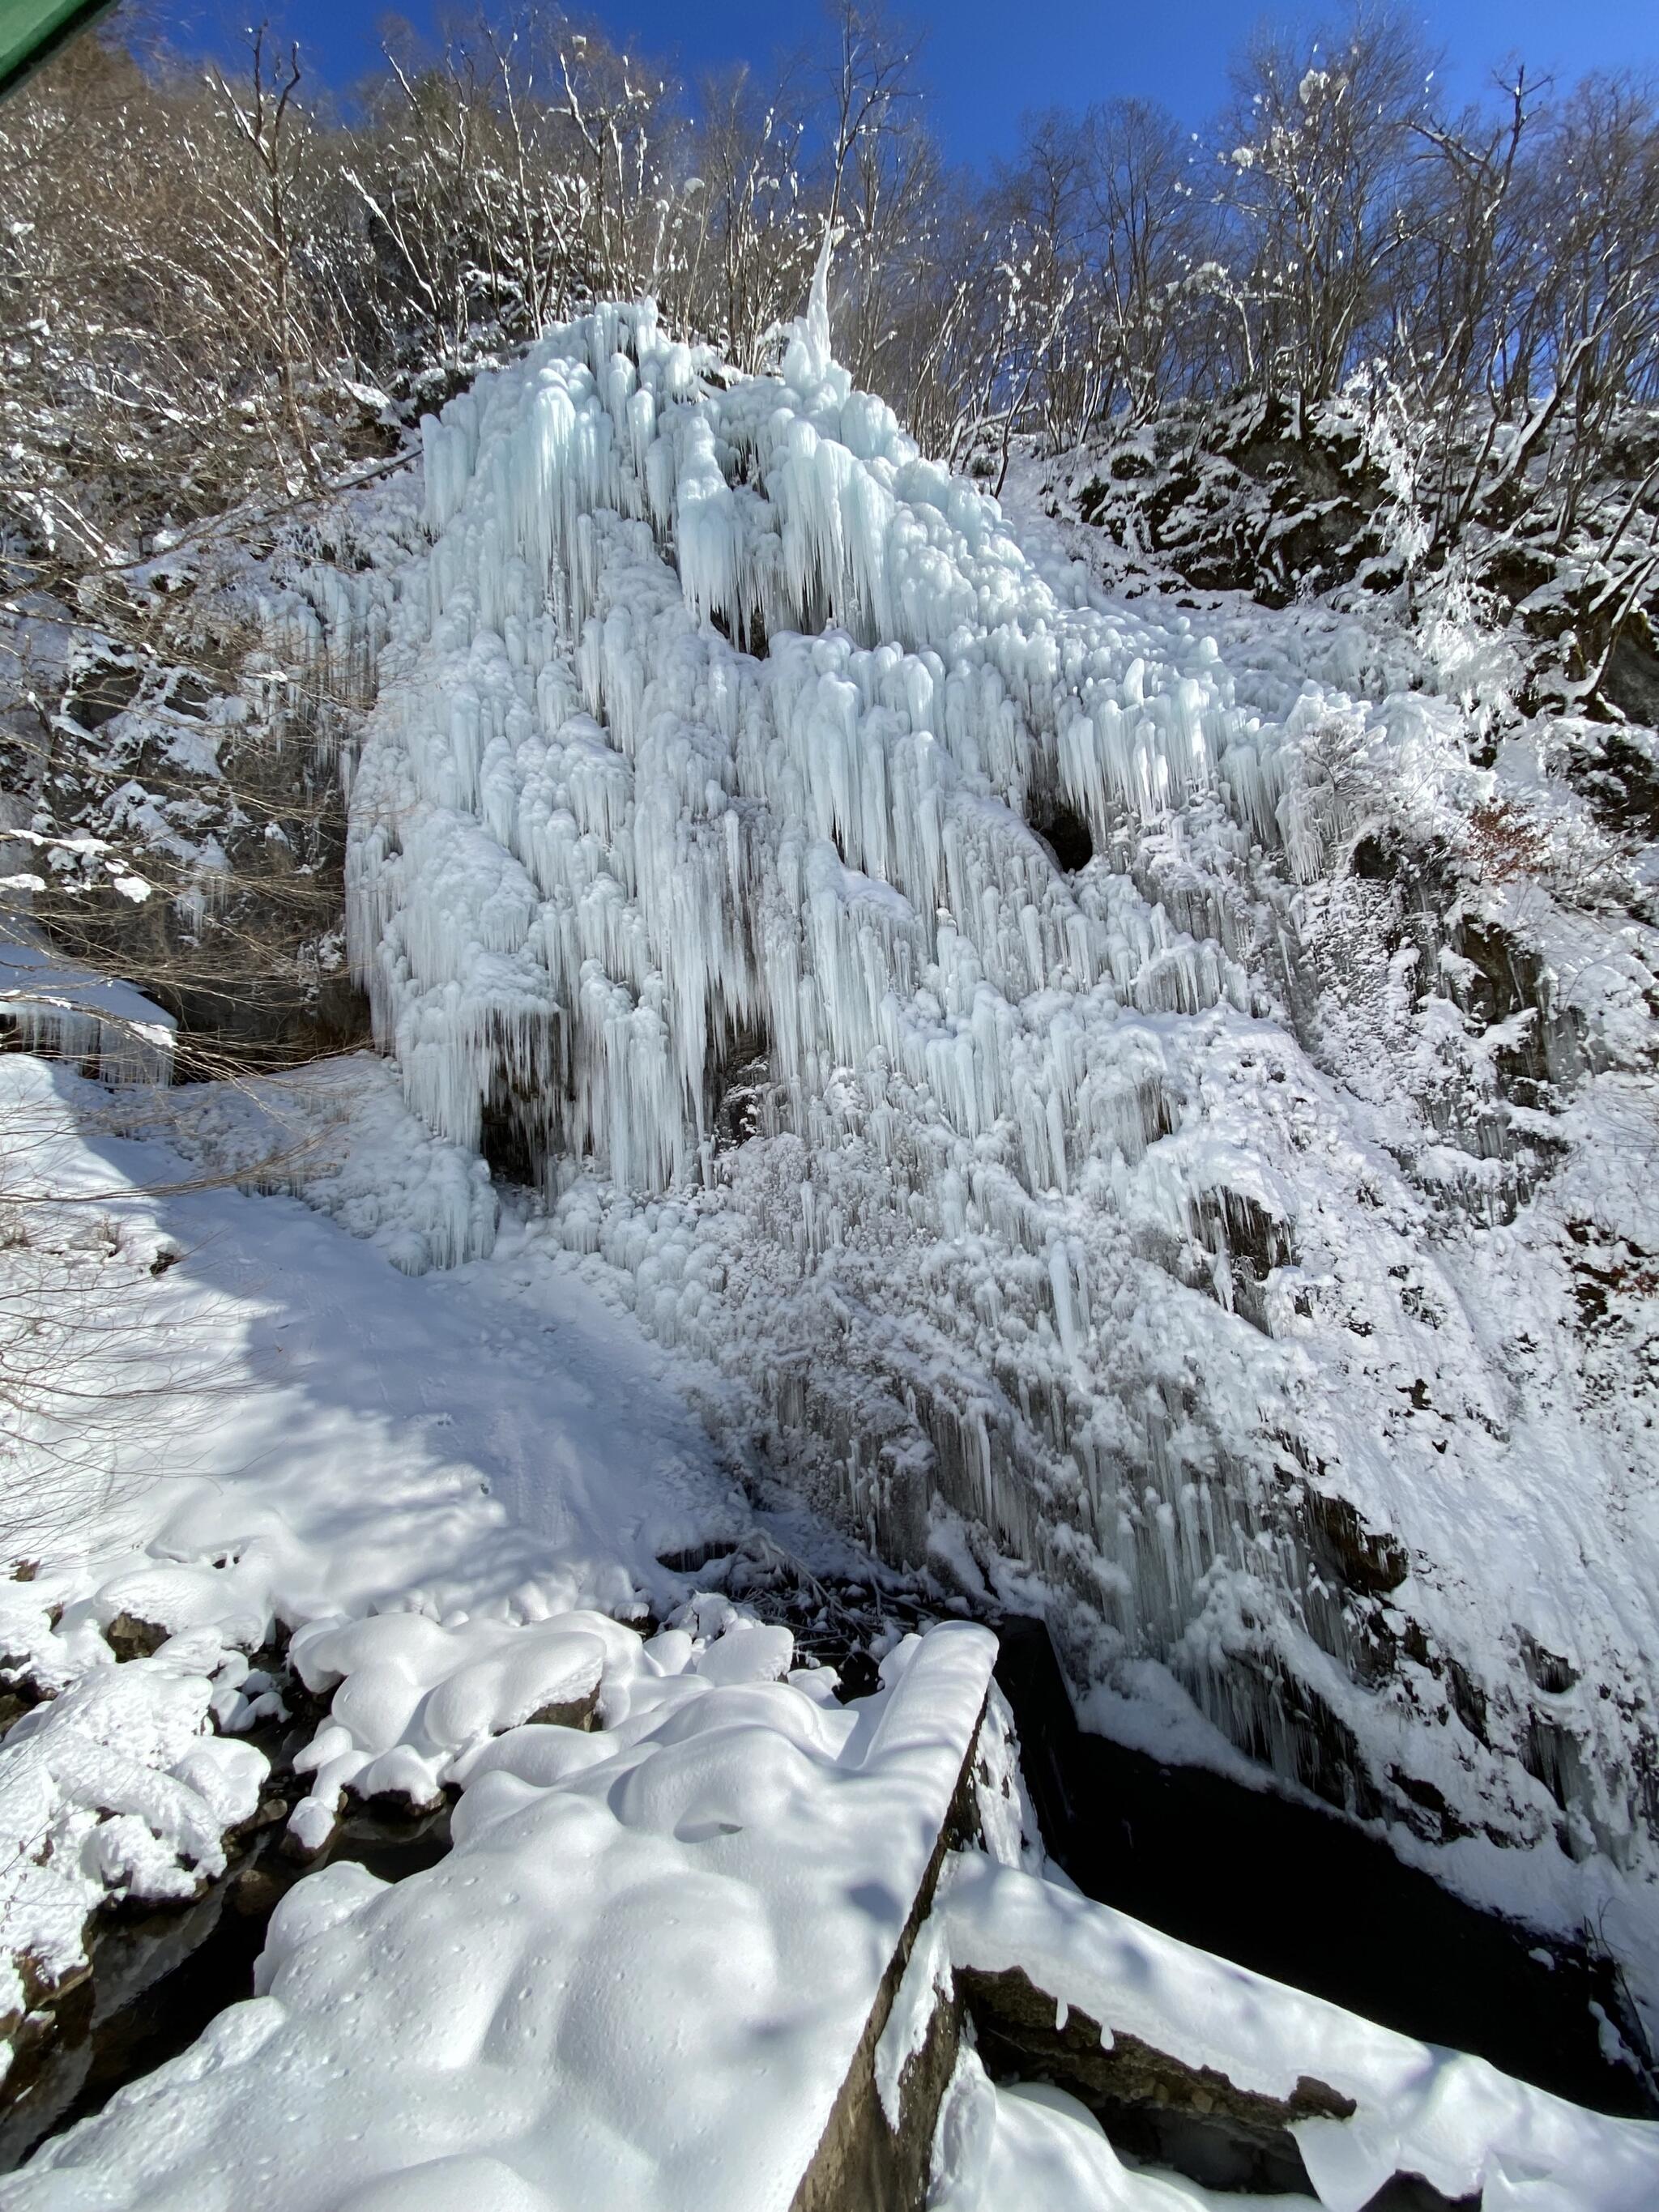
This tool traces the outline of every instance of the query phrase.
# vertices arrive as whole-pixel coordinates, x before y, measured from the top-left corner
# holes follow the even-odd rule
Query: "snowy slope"
[[[391,627],[352,800],[352,951],[411,1106],[440,1137],[544,1169],[551,1212],[529,1236],[587,1255],[659,1340],[726,1370],[776,1457],[890,1556],[1048,1607],[1084,1684],[1165,1669],[1223,1733],[1291,1778],[1437,1847],[1466,1884],[1557,1921],[1612,1907],[1610,1940],[1638,1949],[1655,1853],[1656,1467],[1639,1347],[1651,1327],[1650,930],[1554,896],[1585,830],[1547,804],[1535,735],[1501,775],[1473,764],[1471,711],[1353,625],[1288,614],[1255,625],[1103,592],[1041,532],[1021,546],[991,501],[928,462],[829,358],[821,289],[776,377],[744,380],[662,337],[648,307],[608,308],[545,339],[426,425],[427,556],[337,589],[334,621]],[[1528,774],[1543,793],[1525,827],[1561,864],[1457,890]],[[1428,854],[1407,898],[1364,858],[1404,842]]]
[[[21,2002],[79,1972],[86,1916],[106,1896],[185,1899],[223,1867],[222,1833],[253,1813],[267,1761],[235,1737],[274,1709],[258,1656],[276,1632],[358,1620],[361,1633],[419,1637],[447,1653],[454,1753],[552,1696],[546,1622],[593,1607],[624,1619],[673,1611],[690,1589],[657,1556],[742,1535],[751,1518],[697,1419],[627,1316],[595,1301],[559,1256],[500,1244],[490,1265],[409,1279],[381,1253],[292,1200],[199,1188],[176,1152],[100,1135],[108,1103],[96,1085],[18,1054],[0,1060],[7,1218],[27,1226],[0,1265],[0,1328],[10,1384],[28,1347],[15,1328],[28,1257],[60,1248],[72,1270],[50,1285],[74,1334],[46,1348],[67,1402],[38,1390],[35,1417],[9,1416],[0,1466],[11,1544],[27,1547],[28,1580],[0,1582],[0,1664],[46,1698],[14,1725],[0,1750],[0,2031],[13,2031]],[[301,1828],[314,1845],[360,1768],[324,1745]],[[58,1446],[52,1416],[84,1428],[88,1395],[109,1393],[114,1413],[69,1456]],[[397,1126],[385,1112],[370,1121],[388,1188],[419,1191],[419,1175],[400,1177]],[[166,1638],[148,1656],[125,1656],[133,1623]],[[404,1115],[406,1152],[417,1169],[432,1144]],[[386,1676],[358,1686],[356,1711]],[[493,1665],[511,1631],[514,1665]]]

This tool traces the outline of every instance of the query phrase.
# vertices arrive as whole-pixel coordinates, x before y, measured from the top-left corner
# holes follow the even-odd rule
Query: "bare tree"
[[[1334,393],[1387,315],[1387,279],[1409,240],[1407,178],[1413,127],[1425,112],[1431,64],[1404,17],[1361,9],[1341,30],[1304,39],[1261,29],[1234,65],[1234,103],[1224,122],[1225,204],[1236,225],[1259,325],[1253,352],[1299,421],[1304,410]]]

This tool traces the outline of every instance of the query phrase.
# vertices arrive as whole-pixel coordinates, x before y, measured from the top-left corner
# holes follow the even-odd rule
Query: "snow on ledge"
[[[949,1859],[938,1891],[953,1966],[994,1974],[1018,1970],[1060,2007],[1100,2022],[1104,2040],[1127,2033],[1194,2069],[1213,2068],[1238,2087],[1282,2100],[1292,2097],[1302,2076],[1314,2076],[1356,2105],[1350,2119],[1305,2118],[1291,2125],[1320,2203],[1330,2212],[1359,2212],[1396,2173],[1418,2173],[1452,2202],[1478,2199],[1512,2212],[1648,2212],[1659,2202],[1659,2124],[1601,2117],[1504,2075],[1483,2059],[1423,2044],[1166,1936],[1113,1909],[975,1853]]]
[[[44,947],[0,942],[0,1020],[11,1022],[24,1048],[79,1063],[95,1062],[98,1077],[112,1085],[166,1084],[171,1078],[177,1022],[131,985],[84,970]]]

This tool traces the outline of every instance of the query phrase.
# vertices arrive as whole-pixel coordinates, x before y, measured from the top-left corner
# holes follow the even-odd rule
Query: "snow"
[[[154,1102],[131,1101],[129,1110],[132,1127],[152,1129],[212,1174],[228,1176],[246,1190],[287,1192],[374,1243],[397,1267],[411,1275],[490,1255],[501,1217],[499,1201],[483,1160],[428,1131],[410,1111],[386,1062],[361,1052],[307,1065],[300,1074],[191,1085]]]
[[[7,1195],[54,1193],[27,1209],[33,1237],[99,1229],[100,1273],[82,1320],[95,1338],[112,1315],[130,1336],[107,1459],[54,1470],[54,1491],[14,1534],[36,1570],[32,1581],[0,1583],[0,1639],[7,1670],[50,1698],[15,1723],[0,1755],[5,1870],[0,1874],[0,1973],[31,1958],[52,1978],[79,1970],[84,1920],[105,1896],[181,1897],[223,1864],[222,1834],[253,1812],[263,1758],[234,1736],[279,1709],[250,1660],[280,1624],[351,1681],[332,1775],[316,1774],[301,1840],[321,1843],[347,1778],[399,1744],[403,1720],[422,1715],[387,1786],[422,1792],[490,1735],[592,1680],[594,1648],[638,1639],[611,1616],[673,1612],[690,1590],[657,1556],[744,1533],[751,1509],[718,1467],[707,1433],[626,1316],[594,1303],[556,1256],[501,1243],[489,1267],[408,1278],[374,1249],[290,1200],[198,1187],[176,1153],[100,1134],[104,1095],[64,1070],[14,1054],[0,1060],[0,1125],[26,1131]],[[390,1724],[404,1674],[386,1647],[422,1638],[442,1656]],[[103,1633],[125,1616],[166,1636],[152,1656],[119,1660]],[[15,1976],[0,1994],[0,2018],[17,2007]]]
[[[151,1901],[187,1899],[225,1869],[222,1834],[254,1814],[268,1761],[255,1747],[213,1735],[210,1711],[222,1653],[216,1637],[174,1639],[151,1658],[98,1669],[15,1722],[0,1752],[0,2019],[16,2014],[33,1995],[72,1978],[83,1961],[82,1924],[108,1893]]]
[[[283,649],[380,660],[382,685],[351,780],[351,953],[390,1056],[119,1109],[142,1143],[94,1134],[87,1085],[15,1054],[0,1064],[0,1107],[46,1130],[7,1187],[46,1219],[107,1224],[98,1298],[169,1348],[86,1496],[65,1498],[33,1582],[0,1589],[7,1670],[48,1694],[0,1751],[0,1949],[15,1984],[81,1971],[88,1917],[111,1898],[182,1899],[216,1872],[264,1771],[238,1733],[280,1713],[258,1651],[279,1632],[327,1714],[299,1753],[295,1844],[319,1850],[348,1797],[459,1798],[453,1856],[393,1890],[343,1867],[302,1880],[274,1919],[255,1998],[31,2165],[19,2207],[787,2202],[905,1924],[973,1717],[988,1707],[975,1796],[992,1862],[962,1860],[908,1961],[876,2060],[887,2112],[956,1967],[1023,1965],[1069,2009],[1278,2094],[1310,2071],[1355,2097],[1358,2117],[1297,2130],[1322,2202],[1345,2212],[1401,2166],[1496,2204],[1635,2206],[1659,2194],[1653,2131],[1593,2117],[1190,1951],[1048,1881],[980,1633],[948,1628],[889,1652],[878,1698],[846,1710],[791,1642],[661,1564],[760,1522],[699,1416],[939,1588],[1046,1611],[1097,1716],[1309,1782],[1326,1723],[1406,1852],[1542,1927],[1596,1927],[1656,2003],[1650,1770],[1659,1562],[1652,1419],[1637,1359],[1659,1236],[1644,1082],[1656,940],[1647,925],[1548,890],[1605,860],[1552,776],[1547,733],[1472,764],[1488,672],[1460,631],[1415,659],[1323,610],[1178,609],[1101,590],[1063,538],[933,466],[830,358],[823,264],[778,376],[729,381],[635,306],[559,329],[423,427],[428,546],[395,571],[325,572],[265,609]],[[1066,2099],[991,2085],[966,2052],[940,2124],[933,2201],[966,2212],[1042,2182],[1056,2203],[1204,2204],[1202,2191],[1127,2169]],[[1407,830],[1422,845],[1525,836],[1555,872],[1491,878],[1462,917],[1538,956],[1538,1003],[1478,1023],[1479,962],[1403,939],[1352,849]],[[27,969],[28,1036],[122,1072],[100,999],[58,1006]],[[501,1197],[479,1154],[508,1139],[544,1162],[541,1193]],[[1504,1097],[1499,1058],[1536,1043],[1554,1099]],[[748,1141],[721,1124],[722,1069],[757,1064]],[[1085,826],[1095,858],[1060,868],[1060,805]],[[173,834],[137,784],[125,799],[140,838]],[[150,1656],[117,1659],[123,1620],[163,1636]]]
[[[1213,2194],[1189,2182],[1127,2166],[1118,2160],[1095,2117],[1067,2094],[1044,2084],[994,2085],[973,2049],[963,2048],[947,2093],[934,2145],[928,2212],[1004,2212],[1004,2208],[1030,2203],[1049,2212],[1218,2212],[1237,2205],[1237,2197]],[[1307,2203],[1305,2198],[1254,2197],[1249,2201],[1255,2208]]]
[[[947,1925],[951,1964],[997,1973],[1021,1968],[1036,1986],[1101,2024],[1103,2041],[1125,2033],[1193,2067],[1212,2067],[1239,2087],[1285,2100],[1308,2075],[1355,2101],[1350,2119],[1301,2119],[1291,2127],[1321,2203],[1330,2212],[1358,2212],[1396,2172],[1419,2173],[1451,2201],[1475,2197],[1521,2212],[1553,2212],[1569,2204],[1593,2212],[1638,2212],[1659,2199],[1659,2125],[1596,2116],[1500,2074],[1483,2060],[1423,2045],[1179,1942],[1115,1911],[979,1854],[956,1854],[946,1863],[937,1908]]]
[[[1644,1947],[1658,1858],[1641,1778],[1655,1753],[1645,1691],[1659,1675],[1659,1473],[1649,1414],[1596,1384],[1573,1287],[1583,1212],[1633,1249],[1653,1147],[1620,1089],[1644,1063],[1655,933],[1493,879],[1465,917],[1537,951],[1544,1004],[1483,1024],[1456,961],[1424,961],[1349,854],[1370,834],[1478,855],[1507,783],[1473,762],[1468,673],[1320,609],[1183,608],[1099,588],[1060,532],[1018,517],[919,455],[882,403],[853,390],[809,319],[789,334],[780,374],[739,380],[662,334],[649,307],[606,307],[544,338],[424,426],[428,549],[388,580],[337,579],[336,620],[386,637],[353,795],[348,870],[351,952],[410,1106],[437,1138],[470,1152],[507,1129],[543,1163],[547,1214],[525,1237],[574,1253],[665,1350],[722,1373],[732,1407],[819,1504],[902,1563],[1048,1613],[1084,1686],[1163,1667],[1206,1721],[1291,1782],[1329,1789],[1321,1729],[1356,1747],[1358,1801],[1445,1853],[1453,1879],[1559,1926],[1606,1914],[1627,1960]],[[1383,1594],[1351,1581],[1327,1534],[1345,1512],[1403,1569]],[[1499,1056],[1534,1039],[1561,1115],[1504,1097]],[[758,1057],[753,1137],[734,1146],[719,1123],[723,1068]],[[1553,785],[1541,836],[1563,869],[1595,839]],[[1573,1656],[1574,1681],[1540,1718],[1525,1640]],[[1085,826],[1095,857],[1067,872],[1042,832],[1062,805]]]
[[[163,1147],[90,1134],[91,1085],[13,1054],[0,1083],[52,1148],[28,1158],[43,1186],[97,1194],[130,1260],[111,1297],[143,1297],[175,1348],[187,1324],[228,1364],[196,1409],[187,1462],[171,1419],[135,1419],[117,1499],[46,1547],[33,1581],[0,1586],[3,1640],[57,1696],[15,1725],[0,1759],[7,1835],[31,1833],[0,1904],[8,1954],[71,1976],[83,1960],[83,1922],[106,1895],[185,1899],[224,1863],[227,1834],[257,1806],[265,1762],[238,1737],[269,1694],[248,1663],[281,1621],[300,1678],[331,1707],[300,1760],[313,1779],[295,1835],[319,1845],[344,1791],[459,1792],[451,1856],[393,1888],[346,1864],[301,1879],[273,1917],[252,2000],[224,2011],[195,2045],[40,2152],[7,2187],[18,2212],[185,2204],[343,2207],[784,2203],[812,2148],[909,1911],[982,1708],[975,1792],[991,1857],[953,1857],[877,2046],[877,2093],[888,2108],[956,1970],[1022,1966],[1066,2008],[1273,2094],[1312,2072],[1357,2100],[1355,2120],[1297,2126],[1304,2159],[1331,2212],[1358,2205],[1398,2166],[1538,2209],[1569,2201],[1611,2212],[1652,2201],[1659,2130],[1599,2118],[1185,1948],[1040,1875],[1042,1862],[982,1631],[953,1625],[890,1650],[876,1697],[842,1707],[825,1672],[793,1668],[790,1636],[666,1572],[656,1553],[746,1523],[667,1374],[625,1316],[595,1304],[572,1260],[510,1221],[489,1259],[416,1278],[292,1199],[193,1188]],[[1058,2093],[992,2083],[964,2051],[940,2121],[931,2202],[955,2212],[1018,2201],[1041,2183],[1055,2206],[1206,2212],[1218,2201],[1180,2179],[1125,2168],[1090,2118]],[[153,1656],[117,1661],[102,1633],[124,1617],[165,1634]],[[598,1692],[593,1733],[532,1717]],[[622,1619],[649,1606],[669,1622],[645,1640]],[[155,1277],[151,1253],[184,1255]]]
[[[951,2002],[953,1987],[949,1955],[941,1925],[930,1916],[919,1932],[874,2054],[875,2083],[882,2110],[893,2133],[898,2135],[903,2120],[903,2077],[907,2066],[923,2051],[939,2005]]]
[[[274,1918],[254,1997],[220,2015],[193,2050],[120,2093],[103,2114],[47,2147],[9,2187],[15,2209],[228,2204],[290,2212],[392,2203],[454,2207],[483,2186],[491,2204],[786,2207],[814,2154],[929,1867],[985,1698],[994,1643],[984,1630],[953,1623],[901,1646],[882,1692],[850,1707],[821,1704],[787,1682],[726,1682],[699,1670],[664,1672],[634,1637],[632,1667],[615,1659],[617,1705],[601,1735],[526,1726],[498,1738],[493,1764],[472,1778],[454,1814],[455,1850],[442,1863],[391,1889],[343,1867],[301,1882]]]
[[[423,1810],[441,1803],[445,1783],[465,1775],[470,1752],[550,1708],[592,1707],[598,1698],[606,1660],[626,1665],[637,1638],[604,1615],[577,1612],[539,1621],[465,1620],[447,1626],[416,1613],[385,1613],[342,1623],[314,1622],[296,1634],[290,1645],[290,1660],[308,1690],[332,1692],[329,1723],[295,1761],[296,1770],[316,1778],[293,1817],[296,1835],[308,1840],[336,1810],[348,1785],[364,1798],[398,1794]]]

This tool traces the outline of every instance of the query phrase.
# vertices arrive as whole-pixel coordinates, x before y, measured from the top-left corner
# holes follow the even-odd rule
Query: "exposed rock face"
[[[0,857],[36,887],[22,893],[19,920],[74,958],[136,980],[179,1026],[182,1075],[212,1064],[265,1069],[362,1042],[368,1012],[344,963],[340,882],[346,818],[341,755],[349,761],[354,720],[373,695],[373,641],[360,631],[347,658],[333,653],[314,606],[289,580],[298,574],[326,606],[332,574],[314,556],[350,559],[349,523],[343,517],[332,538],[294,528],[281,548],[244,544],[234,522],[205,538],[147,586],[106,580],[84,592],[58,681],[58,710],[44,733],[15,717],[0,718],[0,777],[26,814],[27,847],[8,845],[0,819]]]
[[[982,2059],[994,2079],[1048,2080],[1080,2098],[1101,2119],[1115,2147],[1149,2163],[1173,2168],[1212,2189],[1263,2194],[1315,2194],[1290,2124],[1311,2118],[1348,2119],[1356,2109],[1354,2102],[1317,2081],[1304,2076],[1291,2098],[1279,2100],[1239,2088],[1214,2067],[1194,2067],[1121,2032],[1103,2036],[1101,2022],[1060,2005],[1018,1969],[993,1975],[967,1968],[958,1977]]]

